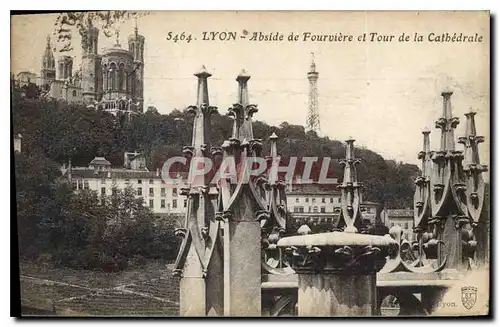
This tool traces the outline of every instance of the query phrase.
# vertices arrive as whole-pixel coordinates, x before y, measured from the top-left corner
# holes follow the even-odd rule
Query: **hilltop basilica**
[[[90,107],[107,111],[113,114],[124,113],[130,115],[143,113],[144,50],[145,38],[139,34],[136,26],[133,33],[128,38],[128,49],[122,48],[117,37],[115,45],[111,48],[105,49],[102,54],[98,53],[99,28],[90,27],[86,38],[82,38],[82,60],[78,69],[74,71],[73,57],[65,55],[59,57],[56,62],[50,41],[50,37],[47,37],[47,44],[41,62],[40,77],[28,72],[20,72],[17,77],[20,82],[24,83],[36,80],[42,90],[45,97],[62,100],[72,103],[83,103]]]

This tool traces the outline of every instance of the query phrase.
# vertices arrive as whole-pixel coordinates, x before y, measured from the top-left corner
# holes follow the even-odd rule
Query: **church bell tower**
[[[143,111],[144,96],[143,92],[144,86],[144,53],[145,37],[138,33],[137,21],[134,29],[134,33],[129,36],[128,41],[129,50],[132,54],[134,59],[133,66],[134,64],[134,69],[132,74],[130,74],[130,79],[132,88],[131,91],[134,103],[137,103],[137,110],[142,113]]]
[[[47,35],[47,42],[44,54],[42,58],[41,69],[41,83],[42,89],[47,90],[49,89],[51,84],[56,78],[55,58],[54,57],[50,42],[50,37],[51,36]]]

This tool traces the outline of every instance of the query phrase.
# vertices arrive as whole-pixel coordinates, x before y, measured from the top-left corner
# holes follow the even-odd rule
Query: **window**
[[[84,188],[85,190],[89,190],[89,183],[86,179],[84,182]]]
[[[149,188],[149,195],[152,196],[154,195],[154,189],[153,188]]]
[[[308,203],[309,202],[309,198],[305,198],[305,202]]]
[[[76,181],[72,181],[72,189],[75,190],[77,189],[77,182]]]
[[[124,76],[124,63],[120,64],[118,72],[118,88],[119,90],[123,90],[125,89]]]
[[[104,196],[106,195],[106,188],[105,187],[101,187],[101,195]]]
[[[187,199],[184,199],[184,207],[187,207]]]
[[[294,202],[299,203],[299,198],[296,198],[296,201]]]
[[[308,212],[311,212],[311,208],[312,209],[310,205],[308,208]]]
[[[152,208],[154,207],[154,200],[150,199],[149,202],[149,207]]]
[[[173,188],[172,193],[172,194],[175,198],[178,194],[177,191],[177,188]]]
[[[83,181],[82,180],[78,180],[77,185],[77,189],[83,189]]]
[[[322,203],[326,203],[326,198],[322,198]]]
[[[163,186],[161,189],[161,196],[165,196],[166,195],[165,190],[165,189]]]
[[[106,179],[101,179],[101,183],[104,184],[106,184]]]
[[[172,202],[172,208],[177,208],[177,201],[175,198]]]
[[[163,199],[161,199],[161,208],[165,208],[165,200]]]
[[[298,207],[294,207],[293,210],[294,213],[297,213],[298,211]]]
[[[316,202],[316,198],[312,198],[312,203],[315,203]]]
[[[150,179],[149,182],[149,184],[154,184],[154,180],[152,179]]]
[[[318,207],[316,206],[313,207],[313,212],[317,213],[318,211]]]
[[[142,184],[142,180],[140,179],[138,179],[138,184]]]
[[[77,95],[77,91],[75,90],[73,90],[73,97],[76,97]]]
[[[321,207],[320,210],[321,213],[325,213],[326,211],[325,207]]]
[[[137,188],[137,195],[142,196],[143,192],[142,194],[142,188]]]
[[[330,203],[333,203],[334,202],[334,198],[332,196],[330,199]]]
[[[116,73],[116,65],[115,63],[111,63],[110,67],[110,71],[109,76],[108,86],[112,86],[111,87],[112,90],[116,90],[117,86]]]

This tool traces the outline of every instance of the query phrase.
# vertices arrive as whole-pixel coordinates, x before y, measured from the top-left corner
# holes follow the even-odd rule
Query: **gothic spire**
[[[216,112],[216,107],[209,106],[208,83],[208,78],[212,75],[207,71],[205,66],[202,66],[198,72],[194,74],[198,79],[197,94],[197,101],[196,106],[192,106],[187,109],[192,113],[194,113],[195,117],[193,124],[193,130],[192,145],[196,153],[202,149],[208,149],[210,145],[210,115]]]
[[[45,68],[54,68],[55,66],[55,60],[52,49],[51,48],[51,42],[50,35],[46,35],[46,42],[47,40],[46,46],[43,57],[42,58],[42,69]]]
[[[484,142],[484,137],[477,135],[475,123],[475,117],[476,113],[471,108],[469,112],[465,114],[466,118],[466,129],[465,136],[459,138],[458,143],[464,144],[465,150],[463,163],[463,167],[466,177],[466,190],[468,211],[472,220],[476,222],[479,221],[484,201],[485,185],[482,174],[488,170],[487,166],[480,163],[479,150],[479,144]]]
[[[443,98],[443,113],[441,118],[436,121],[436,128],[441,129],[441,144],[440,151],[455,151],[454,131],[456,127],[459,123],[459,119],[457,117],[453,117],[452,113],[451,100],[451,96],[453,92],[449,90],[444,90],[441,94]]]
[[[249,141],[254,139],[252,125],[252,117],[254,113],[258,111],[257,106],[250,104],[249,100],[248,87],[247,83],[251,76],[244,70],[242,70],[235,80],[238,82],[238,103],[234,104],[232,108],[229,109],[229,114],[234,120],[232,138],[237,139],[242,142],[245,140]]]
[[[339,188],[341,189],[341,216],[345,224],[344,232],[357,232],[356,224],[357,226],[361,220],[359,207],[360,207],[362,200],[362,187],[361,183],[358,183],[356,169],[355,165],[361,162],[360,160],[354,157],[354,144],[355,140],[350,136],[346,141],[346,154],[345,159],[340,160],[340,164],[344,165],[344,174],[343,181]]]

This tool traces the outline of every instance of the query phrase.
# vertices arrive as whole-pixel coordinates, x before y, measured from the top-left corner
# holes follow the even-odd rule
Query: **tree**
[[[43,227],[50,225],[48,218],[59,215],[60,210],[56,201],[58,197],[55,181],[57,177],[60,173],[51,161],[40,155],[27,156],[21,153],[16,153],[15,158],[15,189],[17,221],[17,227],[19,238],[19,249],[21,255],[29,257],[36,257],[46,246],[44,239],[46,229]]]
[[[159,114],[158,109],[154,106],[148,106],[147,111],[146,109],[146,114],[158,116]]]

